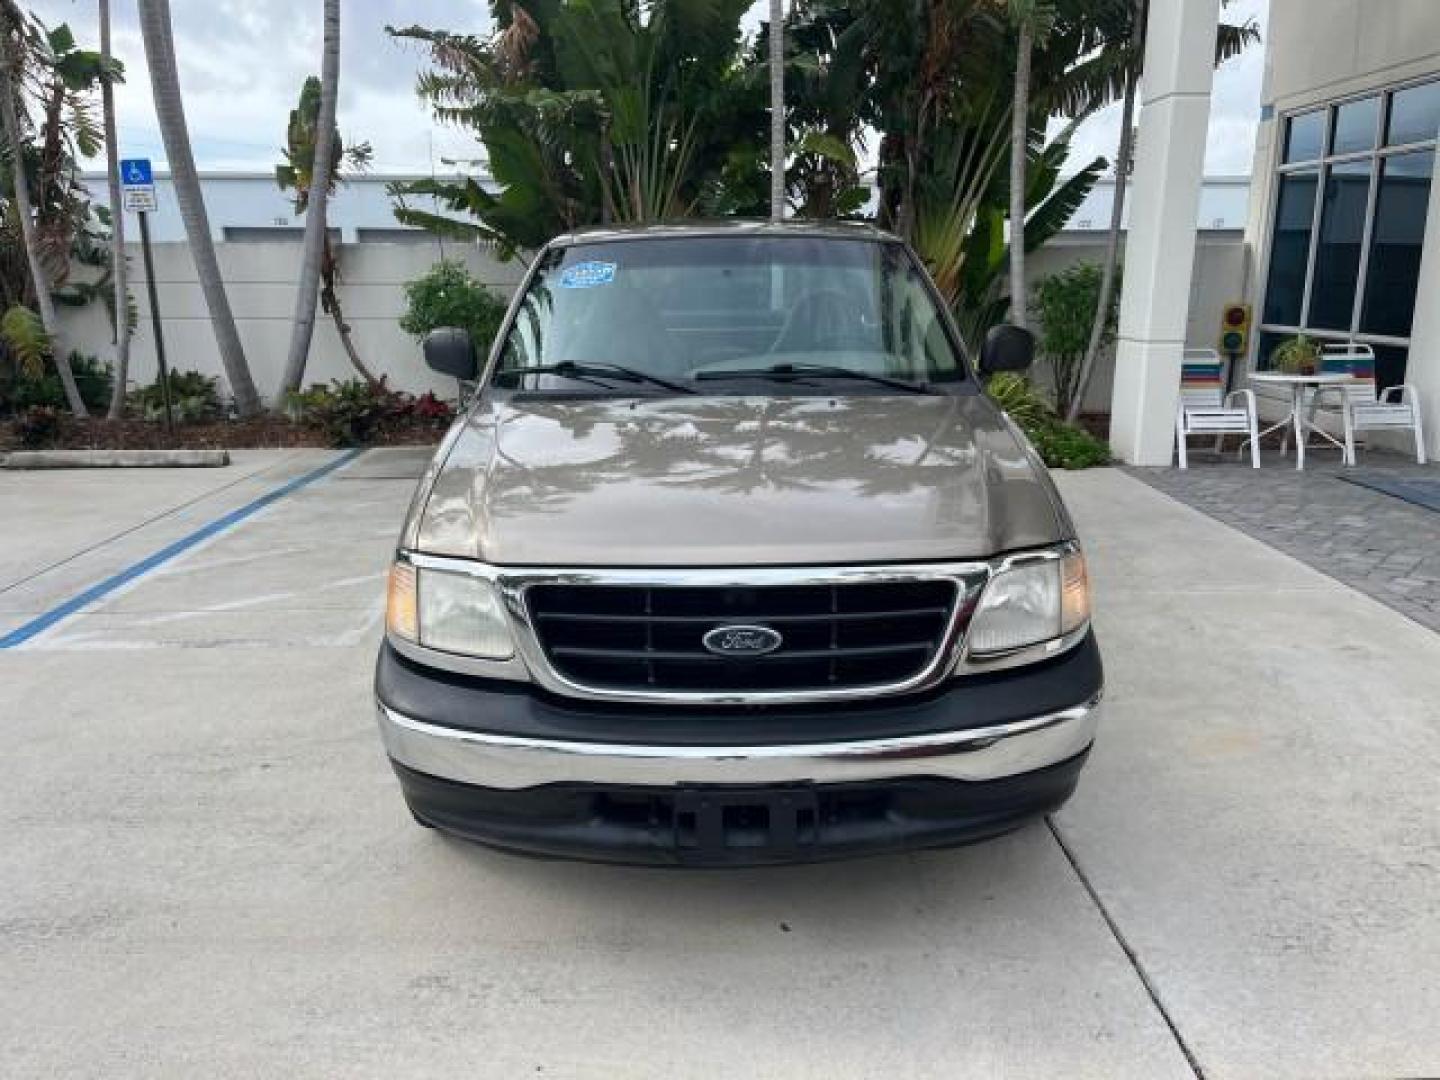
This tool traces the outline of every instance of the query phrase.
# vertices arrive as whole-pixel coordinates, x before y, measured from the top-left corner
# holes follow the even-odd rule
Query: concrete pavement
[[[973,849],[763,872],[671,873],[527,861],[442,838],[410,823],[374,735],[368,689],[383,570],[421,458],[371,451],[0,656],[0,707],[11,761],[0,795],[0,1068],[6,1076],[96,1075],[485,1076],[1195,1076],[1188,1053],[1206,1077],[1416,1075],[1440,1073],[1435,971],[1440,753],[1431,706],[1440,688],[1440,637],[1113,470],[1064,478],[1092,557],[1112,706],[1081,790],[1055,822],[1069,854],[1043,823]],[[0,635],[119,569],[328,460],[314,452],[255,453],[216,473],[96,475],[0,476]]]

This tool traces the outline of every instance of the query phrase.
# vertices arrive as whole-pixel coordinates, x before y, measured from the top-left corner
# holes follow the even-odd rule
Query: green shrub
[[[1081,428],[1066,423],[1058,417],[1028,379],[1017,373],[1002,373],[991,377],[986,384],[986,391],[1023,431],[1047,466],[1051,468],[1082,469],[1109,464],[1111,458],[1108,445]]]
[[[1048,467],[1072,470],[1108,465],[1112,459],[1108,445],[1082,428],[1054,419],[1034,430],[1027,430],[1027,435]]]
[[[405,285],[406,309],[400,320],[400,328],[420,341],[431,330],[441,327],[459,327],[469,330],[477,350],[483,355],[498,331],[506,310],[505,302],[473,278],[460,261],[442,260],[421,277]]]
[[[176,422],[193,423],[217,419],[221,416],[222,410],[218,379],[195,371],[179,372],[171,370],[168,374],[172,416]],[[127,398],[127,404],[133,412],[148,421],[159,421],[165,418],[163,389],[158,376],[154,383],[131,392]]]
[[[1031,309],[1039,328],[1039,350],[1053,377],[1056,408],[1064,416],[1077,392],[1082,363],[1089,341],[1103,277],[1103,268],[1094,262],[1082,262],[1040,279],[1036,284]],[[1112,294],[1101,341],[1102,350],[1113,337],[1118,314],[1119,276]]]
[[[14,369],[6,371],[0,381],[0,406],[16,412],[41,407],[68,411],[68,404],[58,372],[49,366],[36,378],[28,365],[17,365]],[[74,350],[70,355],[70,366],[83,402],[92,411],[103,411],[108,406],[113,384],[113,366]]]
[[[1028,430],[1053,418],[1053,414],[1048,404],[1024,375],[1014,372],[1003,372],[990,377],[985,386],[986,391],[1007,414],[1024,429]]]
[[[330,385],[316,384],[303,391],[290,395],[287,403],[299,422],[312,429],[324,433],[332,446],[343,447],[362,445],[370,441],[383,423],[397,415],[403,407],[403,397],[385,387],[383,378],[378,385],[356,377],[349,380],[335,380]]]
[[[329,385],[315,384],[303,391],[289,395],[286,404],[293,419],[306,427],[323,433],[332,445],[340,447],[364,445],[373,441],[389,427],[398,425],[441,432],[455,419],[455,407],[428,392],[418,397],[388,389],[382,380],[376,385],[360,378],[347,381],[335,380]]]

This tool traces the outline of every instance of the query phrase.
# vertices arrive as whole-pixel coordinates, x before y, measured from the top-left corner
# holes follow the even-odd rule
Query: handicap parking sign
[[[120,162],[120,172],[123,186],[153,186],[153,173],[151,161],[147,159],[125,159]]]

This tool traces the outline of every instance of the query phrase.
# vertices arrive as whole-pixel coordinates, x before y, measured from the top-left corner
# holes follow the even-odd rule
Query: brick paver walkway
[[[1310,458],[1303,473],[1271,456],[1260,471],[1237,464],[1232,454],[1221,463],[1197,453],[1188,469],[1130,469],[1131,474],[1171,496],[1230,525],[1371,596],[1433,630],[1440,631],[1440,513],[1340,480],[1341,467],[1327,456],[1318,462]],[[1358,470],[1440,481],[1440,465],[1421,466],[1396,456],[1372,452],[1362,454]]]

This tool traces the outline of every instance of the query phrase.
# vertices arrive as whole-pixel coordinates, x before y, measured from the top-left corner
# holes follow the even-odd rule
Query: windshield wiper
[[[696,389],[633,368],[605,363],[578,363],[568,361],[549,365],[534,365],[499,370],[497,376],[554,374],[562,377],[582,379],[598,377],[612,377],[647,383],[681,394],[695,394]]]
[[[737,378],[784,378],[807,377],[849,379],[865,381],[912,393],[933,394],[939,392],[928,383],[914,383],[901,379],[850,368],[820,364],[792,363],[782,363],[763,368],[714,370],[697,372],[693,377],[698,381]]]

